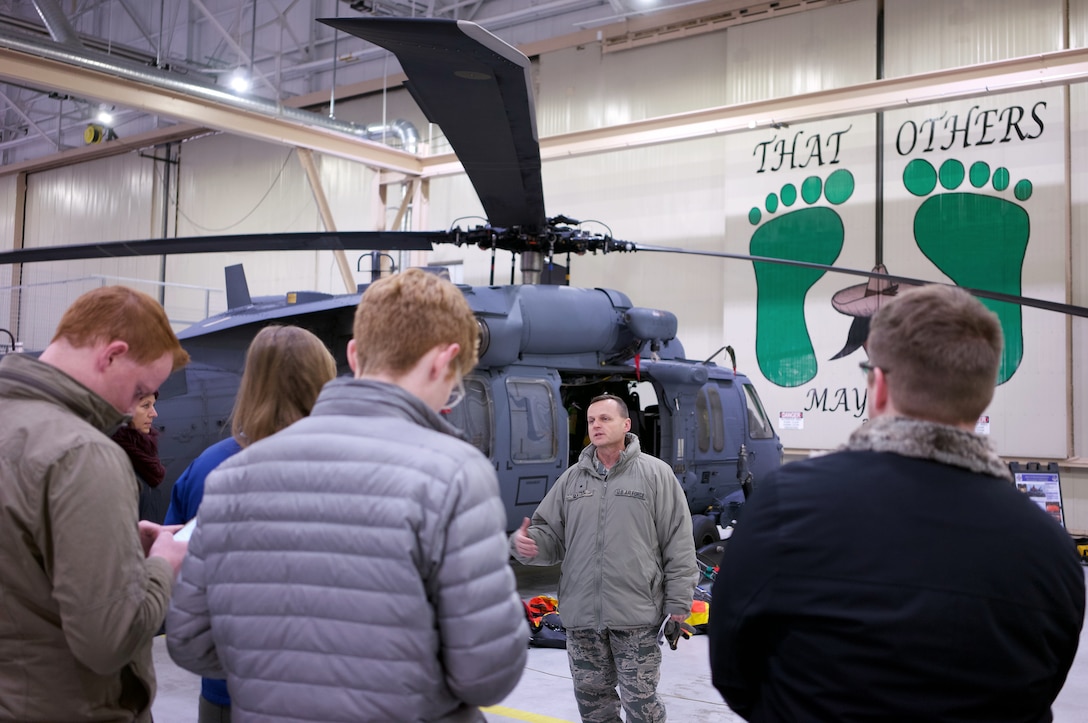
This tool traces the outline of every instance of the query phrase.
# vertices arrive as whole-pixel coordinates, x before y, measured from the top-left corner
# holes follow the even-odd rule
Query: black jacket
[[[710,616],[710,650],[713,682],[734,710],[750,721],[970,720],[979,721],[1050,721],[1049,706],[1060,691],[1076,652],[1085,608],[1084,572],[1068,534],[1008,480],[993,476],[996,454],[968,470],[980,438],[951,428],[899,420],[877,425],[875,419],[852,438],[849,450],[785,466],[756,489],[728,546],[713,591]],[[873,444],[872,434],[889,433]]]

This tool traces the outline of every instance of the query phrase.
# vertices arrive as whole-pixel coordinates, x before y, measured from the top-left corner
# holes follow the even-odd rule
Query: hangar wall
[[[216,133],[192,141],[139,154],[133,153],[27,175],[24,247],[176,236],[255,233],[269,231],[315,231],[324,229],[308,179],[294,149]],[[225,309],[223,267],[243,262],[254,297],[310,288],[343,294],[345,288],[330,252],[295,251],[272,254],[251,253],[197,254],[168,257],[98,259],[76,262],[49,262],[23,265],[18,283],[24,287],[18,310],[11,312],[12,296],[0,294],[0,319],[16,314],[12,324],[29,350],[44,348],[62,311],[85,290],[107,283],[125,283],[161,299],[177,329]],[[314,159],[338,230],[370,229],[379,212],[372,168],[330,157]],[[14,236],[15,177],[1,177],[2,218],[12,229],[3,235],[8,249]]]
[[[271,232],[319,231],[324,228],[314,194],[296,150],[227,135],[214,135],[182,144],[176,198],[177,236]],[[331,252],[294,251],[271,254],[258,253],[198,254],[172,257],[167,260],[168,279],[181,283],[223,286],[223,267],[243,263],[252,296],[281,294],[288,290],[314,289],[335,293],[346,292]],[[371,169],[333,157],[314,156],[337,230],[363,230],[372,228],[377,206],[376,193],[372,187],[375,174]]]
[[[1088,306],[1088,160],[1088,85],[1080,84],[1069,87],[1069,160],[1070,228],[1069,301],[1075,305]],[[1070,331],[1067,344],[1071,354],[1070,382],[1064,399],[1072,421],[1072,444],[1073,466],[1063,467],[1063,479],[1068,480],[1066,500],[1067,521],[1072,521],[1071,528],[1088,532],[1088,318],[1073,318],[1068,321]],[[1068,26],[1070,47],[1088,47],[1088,2],[1077,0],[1071,4]]]
[[[883,261],[891,272],[939,281],[973,282],[1051,300],[1088,305],[1088,254],[1083,243],[1088,152],[1085,85],[918,105],[905,110],[778,127],[766,124],[744,133],[544,162],[543,174],[548,213],[601,221],[615,237],[645,243],[739,253],[778,253],[867,269]],[[534,60],[540,137],[692,110],[860,84],[880,77],[891,77],[1088,45],[1088,1],[1067,0],[987,0],[855,0],[828,7],[628,51],[603,53],[595,43],[547,53]],[[755,268],[751,264],[649,254],[574,259],[572,284],[621,288],[638,304],[675,311],[690,358],[706,358],[727,343],[738,351],[738,366],[753,378],[792,455],[837,446],[865,416],[864,380],[857,368],[865,350],[846,350],[855,318],[831,302],[857,280]],[[165,164],[133,154],[30,175],[25,244],[151,237],[165,227],[178,235],[321,229],[321,221],[297,156],[286,148],[213,134],[181,144],[171,190],[165,187]],[[984,426],[1001,452],[1013,459],[1062,460],[1069,528],[1088,531],[1088,405],[1088,321],[1027,309],[1000,313],[1014,347]],[[222,266],[244,261],[254,295],[306,288],[339,293],[342,286],[329,253],[227,254],[79,264],[79,271],[176,283],[161,292],[173,319],[200,314],[199,287],[221,287]],[[320,158],[321,175],[339,228],[372,228],[391,211],[377,207],[377,173],[350,162]],[[432,178],[427,203],[414,209],[416,228],[443,228],[481,208],[465,176]],[[428,141],[434,133],[401,90],[336,104],[337,117],[364,123],[406,117]],[[435,251],[432,261],[463,260],[466,283],[488,283],[488,254],[451,248]],[[70,278],[73,269],[43,264],[24,266],[22,283]],[[12,225],[16,183],[0,177],[0,224]],[[974,217],[932,210],[954,197],[970,196]],[[499,256],[496,283],[509,280],[509,256]],[[59,297],[34,309],[54,312],[69,300]],[[939,181],[929,189],[919,180],[928,168]],[[879,8],[884,7],[884,37],[877,37]],[[212,312],[221,310],[222,295],[213,293]],[[16,232],[1,225],[7,244]]]
[[[132,152],[91,163],[64,167],[27,175],[23,235],[23,247],[32,248],[63,244],[138,239],[157,234],[152,231],[155,197],[149,190],[154,182],[153,163]],[[124,259],[91,259],[75,265],[69,262],[50,262],[24,265],[19,283],[28,288],[20,299],[18,333],[27,349],[41,349],[50,339],[56,321],[67,306],[85,291],[106,282],[103,278],[116,279],[157,297],[160,260],[156,258],[128,258]]]
[[[1,176],[0,181],[0,250],[12,249],[15,237],[18,210],[19,184],[21,179],[17,176]],[[18,267],[4,267],[0,272],[0,328],[14,331],[18,326],[18,309],[13,307],[10,293],[2,293],[3,288],[12,286],[18,283]],[[0,335],[0,345],[12,342],[4,335]]]

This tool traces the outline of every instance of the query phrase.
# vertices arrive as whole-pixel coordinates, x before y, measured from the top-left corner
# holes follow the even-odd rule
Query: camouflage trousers
[[[620,723],[621,701],[628,723],[663,723],[666,719],[666,711],[657,694],[662,656],[661,648],[656,641],[658,626],[597,632],[593,630],[567,630],[567,650],[574,686],[576,700],[583,723]]]

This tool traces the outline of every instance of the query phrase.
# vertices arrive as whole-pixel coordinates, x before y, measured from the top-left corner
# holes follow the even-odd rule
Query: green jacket
[[[698,575],[690,514],[685,495],[670,467],[660,459],[641,453],[637,436],[627,433],[626,447],[615,466],[604,477],[596,470],[594,446],[584,448],[577,463],[561,475],[534,513],[528,533],[538,545],[538,555],[530,560],[516,555],[511,535],[510,548],[516,559],[526,564],[551,565],[562,562],[558,595],[560,615],[566,628],[612,629],[660,625],[666,614],[689,614]]]
[[[137,526],[138,485],[126,454],[108,436],[124,419],[109,403],[56,368],[27,355],[9,354],[0,359],[0,698],[0,720],[37,721],[148,721],[155,689],[151,640],[163,622],[172,586],[173,572],[165,559],[144,557]]]

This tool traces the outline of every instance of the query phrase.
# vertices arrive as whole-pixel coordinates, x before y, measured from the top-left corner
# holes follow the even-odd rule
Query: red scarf
[[[127,453],[133,466],[136,475],[152,488],[157,487],[163,481],[165,474],[165,469],[158,457],[157,446],[158,430],[152,426],[149,433],[145,434],[125,424],[112,437]]]

